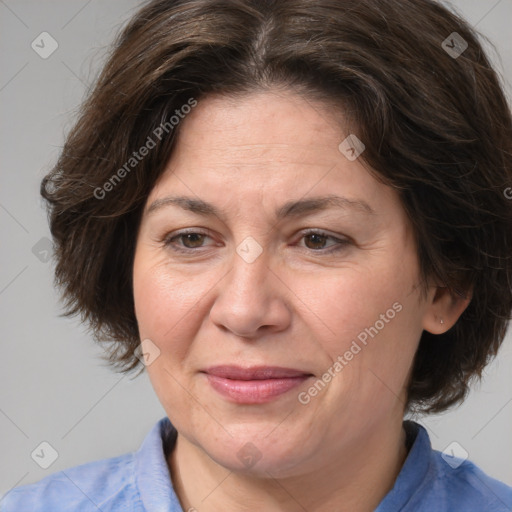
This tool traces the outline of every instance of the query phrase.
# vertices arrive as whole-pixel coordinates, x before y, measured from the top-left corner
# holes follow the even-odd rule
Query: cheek
[[[181,277],[179,273],[170,273],[161,261],[157,261],[145,252],[143,248],[136,251],[133,272],[133,287],[134,303],[140,338],[142,339],[149,338],[158,345],[161,350],[165,349],[162,342],[166,339],[175,335],[175,331],[186,324],[179,319],[184,319],[197,302],[197,298],[194,293],[194,288]]]
[[[161,334],[172,327],[182,318],[196,306],[204,292],[204,288],[198,287],[196,282],[198,277],[187,276],[185,272],[175,269],[171,269],[163,257],[158,258],[143,248],[136,252],[133,270],[133,289],[136,315],[141,335],[148,334]]]
[[[314,312],[318,312],[321,321],[320,325],[325,325],[325,332],[331,334],[328,338],[333,340],[335,349],[343,348],[353,340],[358,338],[364,342],[365,336],[369,338],[368,329],[375,335],[375,328],[381,337],[384,332],[399,329],[403,324],[404,311],[411,313],[411,296],[412,281],[404,275],[403,270],[386,267],[379,271],[369,268],[361,268],[347,269],[337,277],[326,279],[322,287],[317,280],[316,292],[308,292],[309,304]],[[307,294],[308,283],[304,282],[303,292]],[[340,348],[340,341],[344,345]],[[299,288],[298,295],[302,292]]]
[[[140,339],[149,339],[158,347],[159,355],[145,368],[156,394],[174,425],[182,427],[182,418],[176,412],[190,409],[190,395],[183,392],[182,382],[183,373],[187,371],[184,363],[188,361],[191,349],[191,341],[195,338],[199,320],[197,310],[197,306],[206,289],[197,286],[195,282],[181,272],[175,270],[171,271],[163,261],[155,258],[150,252],[142,249],[136,252],[133,270],[133,290],[136,315]],[[194,394],[194,389],[189,381],[186,388]]]
[[[358,398],[353,406],[363,414],[366,406],[372,404],[373,410],[382,409],[386,403],[389,407],[403,391],[421,333],[421,309],[418,302],[418,291],[413,289],[417,277],[414,261],[408,266],[406,261],[401,259],[401,265],[390,261],[386,265],[354,269],[330,281],[324,294],[317,294],[318,310],[323,312],[322,319],[329,328],[328,335],[324,336],[324,347],[333,363],[339,361],[333,371],[344,377],[332,380],[332,395],[344,395],[350,387],[350,395]]]
[[[186,266],[177,267],[170,264],[163,254],[155,254],[153,248],[147,249],[142,245],[140,251],[136,252],[133,270],[133,288],[135,309],[140,339],[149,338],[156,344],[164,357],[158,359],[153,366],[158,367],[163,365],[174,374],[179,368],[180,372],[193,367],[197,361],[197,348],[193,341],[200,337],[199,331],[207,320],[208,312],[212,305],[210,291],[220,284],[223,272],[211,269],[200,272],[187,271]]]

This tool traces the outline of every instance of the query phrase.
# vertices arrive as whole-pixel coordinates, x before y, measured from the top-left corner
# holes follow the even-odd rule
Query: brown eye
[[[193,231],[185,232],[172,234],[164,239],[163,242],[164,247],[165,247],[178,252],[192,252],[203,247],[205,239],[210,237],[205,233]]]
[[[311,249],[323,249],[325,244],[326,239],[328,238],[327,236],[315,233],[314,233],[304,236],[305,240],[310,240],[312,246],[311,246],[306,243],[306,246]]]
[[[302,237],[305,241],[306,248],[316,252],[328,253],[337,251],[342,249],[350,243],[349,240],[341,239],[320,231],[310,231],[302,233]],[[333,241],[330,247],[326,247],[325,243],[329,240]]]
[[[183,234],[176,237],[174,238],[181,238],[186,248],[191,248],[191,249],[202,246],[201,245],[202,240],[203,242],[204,235],[199,233],[186,233],[188,234]]]

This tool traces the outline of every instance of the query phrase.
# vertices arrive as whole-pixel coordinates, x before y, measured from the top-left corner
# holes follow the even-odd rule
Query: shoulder
[[[425,427],[413,421],[405,421],[404,426],[406,431],[409,449],[409,453],[393,488],[377,510],[381,512],[394,512],[398,510],[414,512],[450,512],[454,511],[475,512],[512,512],[512,488],[487,474],[470,460],[457,457],[452,450],[441,452],[432,448],[429,436]]]
[[[142,510],[135,480],[134,463],[134,454],[130,453],[116,457],[94,461],[60,471],[50,475],[35,483],[22,486],[13,489],[5,495],[0,503],[0,512],[54,512],[74,510],[84,512],[101,510],[105,512],[117,510],[123,505],[122,510],[133,512]]]
[[[511,487],[487,474],[471,461],[449,456],[436,450],[432,450],[431,462],[432,480],[432,491],[439,496],[443,495],[449,510],[455,510],[497,512],[510,512],[512,508],[512,487]]]

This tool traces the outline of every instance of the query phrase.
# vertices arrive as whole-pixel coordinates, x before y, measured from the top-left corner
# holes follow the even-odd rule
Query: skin
[[[133,271],[135,306],[141,340],[149,338],[161,353],[147,367],[152,385],[179,437],[168,461],[173,483],[184,510],[213,511],[373,511],[391,488],[407,455],[402,424],[407,382],[422,330],[439,334],[451,328],[469,303],[431,282],[426,299],[420,295],[418,258],[409,221],[395,191],[374,179],[359,158],[350,162],[337,147],[352,132],[339,116],[336,123],[331,109],[290,92],[273,90],[249,94],[242,100],[217,95],[204,98],[182,122],[178,143],[163,175],[149,195],[138,234]],[[201,371],[213,364],[270,365],[300,369],[315,375],[298,387],[264,404],[234,404],[216,392]],[[306,406],[297,399],[346,352],[357,335],[374,324],[397,302],[403,307]],[[274,211],[288,201],[334,194],[365,202],[376,212],[371,215],[358,208],[331,208],[276,221]],[[169,195],[183,195],[213,203],[222,213],[218,216],[205,217],[171,204],[148,212],[150,204]],[[237,253],[236,248],[250,235],[262,248],[261,254],[250,264]],[[249,466],[242,464],[238,454],[251,442],[261,458]],[[172,238],[186,227],[206,236]],[[303,235],[305,229],[322,230],[335,239]],[[174,251],[172,247],[189,248],[189,255]],[[349,244],[337,245],[336,239],[349,239]]]

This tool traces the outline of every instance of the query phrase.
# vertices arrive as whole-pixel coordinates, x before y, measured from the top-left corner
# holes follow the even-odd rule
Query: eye
[[[301,233],[301,239],[305,240],[306,249],[319,253],[330,253],[344,249],[351,242],[346,239],[340,239],[320,230],[309,230]],[[207,233],[199,231],[189,230],[171,234],[162,241],[165,247],[177,252],[188,253],[193,253],[204,246],[204,239],[211,238]],[[328,239],[333,242],[330,248],[326,248],[325,244]]]
[[[309,246],[306,242],[306,248],[311,250],[315,252],[320,252],[329,253],[341,250],[345,248],[351,242],[346,239],[341,239],[319,230],[309,230],[302,233],[302,237],[305,241],[309,240]],[[334,242],[330,249],[325,249],[325,242],[329,239]]]
[[[167,237],[163,240],[164,246],[176,251],[181,252],[194,252],[195,249],[202,247],[202,243],[205,238],[210,238],[206,233],[195,231],[190,230],[177,233],[172,236]],[[181,241],[185,245],[176,245],[175,240]]]

